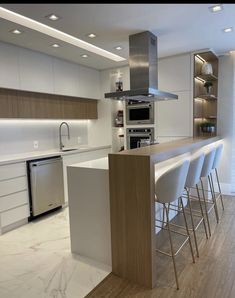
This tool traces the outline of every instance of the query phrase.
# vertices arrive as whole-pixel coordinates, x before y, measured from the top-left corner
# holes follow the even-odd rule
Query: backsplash
[[[34,151],[38,151],[54,149],[59,149],[59,127],[62,121],[63,120],[0,120],[0,154],[2,155],[20,153]],[[81,145],[88,145],[88,120],[64,120],[69,124],[70,130],[70,140],[68,140],[66,136],[62,136],[63,143],[67,147],[78,147]],[[66,127],[62,127],[62,134],[67,134]],[[36,150],[34,147],[34,141],[38,141],[38,147]]]

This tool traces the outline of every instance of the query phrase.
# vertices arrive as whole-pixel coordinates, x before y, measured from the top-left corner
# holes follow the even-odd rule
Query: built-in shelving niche
[[[218,58],[211,50],[206,52],[199,52],[194,54],[194,69],[193,96],[194,94],[193,103],[193,130],[194,136],[212,136],[217,135],[217,115],[218,77]],[[201,73],[202,66],[204,62],[205,61],[211,64],[213,70],[213,74],[207,75]],[[204,123],[210,123],[215,125],[215,129],[214,132],[203,132],[200,125]],[[210,94],[207,94],[206,89],[204,86],[204,81],[211,81],[213,85],[211,88]]]

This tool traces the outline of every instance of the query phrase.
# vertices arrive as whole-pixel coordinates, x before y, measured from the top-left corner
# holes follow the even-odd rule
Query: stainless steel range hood
[[[149,31],[144,32],[140,33],[129,36],[129,55],[130,77],[130,90],[126,91],[120,91],[108,93],[105,93],[105,98],[128,100],[147,101],[154,101],[167,100],[178,99],[177,95],[162,91],[158,90],[158,69],[157,65],[158,61],[157,54],[157,37]]]

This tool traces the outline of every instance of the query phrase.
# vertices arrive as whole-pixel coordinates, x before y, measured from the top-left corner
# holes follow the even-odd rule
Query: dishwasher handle
[[[31,162],[31,166],[33,167],[40,166],[48,164],[55,163],[59,161],[62,161],[62,158],[60,157],[57,158],[49,159],[41,161],[39,161]]]

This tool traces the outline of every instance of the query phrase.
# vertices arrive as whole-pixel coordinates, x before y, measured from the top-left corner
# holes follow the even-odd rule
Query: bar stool
[[[184,208],[187,214],[187,210],[190,216],[192,225],[192,226],[193,227],[188,229],[193,232],[195,244],[197,255],[198,258],[199,256],[199,252],[196,234],[196,231],[202,222],[203,222],[206,237],[208,240],[208,235],[202,205],[201,199],[199,191],[198,186],[197,186],[200,181],[201,173],[205,157],[205,153],[203,152],[198,152],[191,157],[190,164],[186,180],[185,185],[186,196],[182,194],[182,197],[186,198],[188,207]],[[199,201],[200,211],[198,210],[192,209],[191,203],[191,199],[195,199],[195,198]],[[179,207],[178,208],[179,204],[178,202],[178,206],[171,204],[169,209],[174,210],[178,212],[182,212],[180,208]],[[196,187],[197,191],[197,196],[194,196],[190,195],[190,189],[191,189]],[[199,221],[196,226],[194,222],[194,217],[199,217],[200,219]],[[172,206],[176,208],[178,209],[173,209]]]
[[[211,231],[209,219],[209,213],[210,213],[212,209],[214,209],[217,222],[218,223],[219,222],[218,211],[216,201],[215,199],[211,181],[210,175],[214,161],[215,156],[216,148],[212,148],[207,152],[205,153],[205,157],[200,177],[201,186],[202,194],[203,199],[205,208],[206,216],[208,227],[209,234],[211,237]],[[203,181],[202,178],[204,178],[208,179],[210,190],[205,190],[203,185]],[[206,200],[205,194],[206,192],[210,193],[212,198],[212,200]],[[207,207],[207,204],[211,204],[210,208]]]
[[[202,168],[204,163],[205,156],[205,152],[199,152],[192,156],[191,159],[188,174],[186,179],[185,188],[187,195],[189,210],[190,218],[191,216],[192,229],[188,229],[193,231],[194,238],[197,255],[198,258],[199,256],[199,251],[197,242],[196,231],[200,225],[202,223],[203,223],[206,236],[207,240],[208,239],[208,235],[202,205],[201,199],[198,187],[198,183],[200,182]],[[192,209],[191,202],[190,189],[196,187],[197,191],[197,196],[200,208],[200,212],[197,211]],[[197,225],[195,226],[194,220],[193,216],[196,216],[200,218],[200,219]]]
[[[222,194],[219,179],[218,173],[217,169],[222,156],[223,144],[220,144],[216,147],[216,151],[211,173],[210,173],[212,185],[214,193],[214,196],[216,196],[216,193],[214,189],[213,176],[213,171],[214,169],[217,184],[218,186],[219,194],[217,198],[220,198],[221,203],[223,211],[224,209],[223,197]]]
[[[195,262],[191,240],[186,218],[183,202],[181,197],[183,193],[190,162],[188,159],[184,159],[184,160],[177,163],[165,172],[159,177],[155,183],[155,197],[157,202],[162,204],[164,209],[166,212],[166,227],[159,226],[162,228],[168,230],[169,239],[170,243],[171,253],[168,253],[164,251],[157,249],[155,250],[161,253],[172,258],[174,270],[177,289],[179,289],[179,285],[177,272],[175,260],[175,257],[185,244],[189,241],[193,264]],[[170,223],[169,216],[169,211],[165,205],[170,203],[179,199],[180,198],[181,205],[184,217],[185,227],[187,234],[182,233],[177,231],[173,231],[171,228],[172,224]],[[185,236],[186,238],[180,247],[175,253],[172,240],[171,232]],[[157,221],[163,221],[155,219]]]

